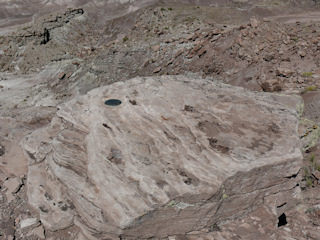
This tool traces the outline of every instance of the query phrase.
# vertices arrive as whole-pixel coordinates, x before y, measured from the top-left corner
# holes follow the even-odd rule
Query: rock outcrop
[[[276,216],[281,215],[297,193],[297,175],[302,160],[297,133],[298,116],[297,107],[302,103],[298,97],[272,94],[251,92],[244,89],[205,80],[165,76],[167,77],[138,78],[95,89],[84,96],[61,105],[51,123],[46,127],[31,133],[22,143],[29,165],[27,181],[29,203],[39,211],[42,224],[49,230],[58,230],[74,224],[81,226],[87,237],[97,238],[110,237],[128,239],[155,237],[163,237],[175,234],[183,234],[200,229],[209,228],[221,221],[238,217],[253,210],[263,203],[267,204]],[[105,106],[105,101],[110,99],[119,99],[122,104],[115,106]]]

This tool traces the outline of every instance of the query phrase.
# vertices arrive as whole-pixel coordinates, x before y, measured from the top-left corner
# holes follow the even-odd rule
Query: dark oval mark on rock
[[[105,105],[110,106],[117,106],[121,104],[122,103],[121,100],[117,99],[110,99],[106,101],[105,100]]]

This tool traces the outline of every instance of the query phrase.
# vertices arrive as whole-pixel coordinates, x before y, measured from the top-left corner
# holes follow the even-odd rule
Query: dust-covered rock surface
[[[145,239],[319,239],[320,189],[319,113],[320,47],[320,2],[313,0],[234,0],[230,1],[214,0],[135,1],[123,0],[89,1],[83,0],[35,1],[0,0],[0,239]],[[111,97],[123,102],[114,108],[103,103]]]

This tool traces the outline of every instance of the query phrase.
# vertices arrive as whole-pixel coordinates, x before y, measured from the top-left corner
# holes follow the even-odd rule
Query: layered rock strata
[[[39,210],[41,222],[48,230],[62,229],[74,224],[82,227],[87,237],[98,238],[110,237],[128,239],[163,237],[175,234],[186,234],[192,231],[209,228],[222,221],[240,216],[266,203],[278,217],[298,194],[297,179],[302,157],[299,147],[299,139],[297,135],[298,111],[301,101],[299,97],[251,92],[244,89],[201,79],[192,79],[180,76],[164,76],[149,78],[138,78],[95,89],[83,96],[61,105],[51,123],[46,127],[31,133],[22,143],[28,162],[28,196],[30,204]],[[106,100],[117,99],[121,101],[121,105],[113,106],[105,105]]]

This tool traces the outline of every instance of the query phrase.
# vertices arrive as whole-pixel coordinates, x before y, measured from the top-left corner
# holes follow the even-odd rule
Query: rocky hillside
[[[311,0],[299,1],[256,0],[210,1],[183,0],[167,1],[33,1],[29,3],[13,0],[0,3],[0,237],[6,239],[226,239],[319,239],[320,193],[319,131],[320,29],[319,2]]]

